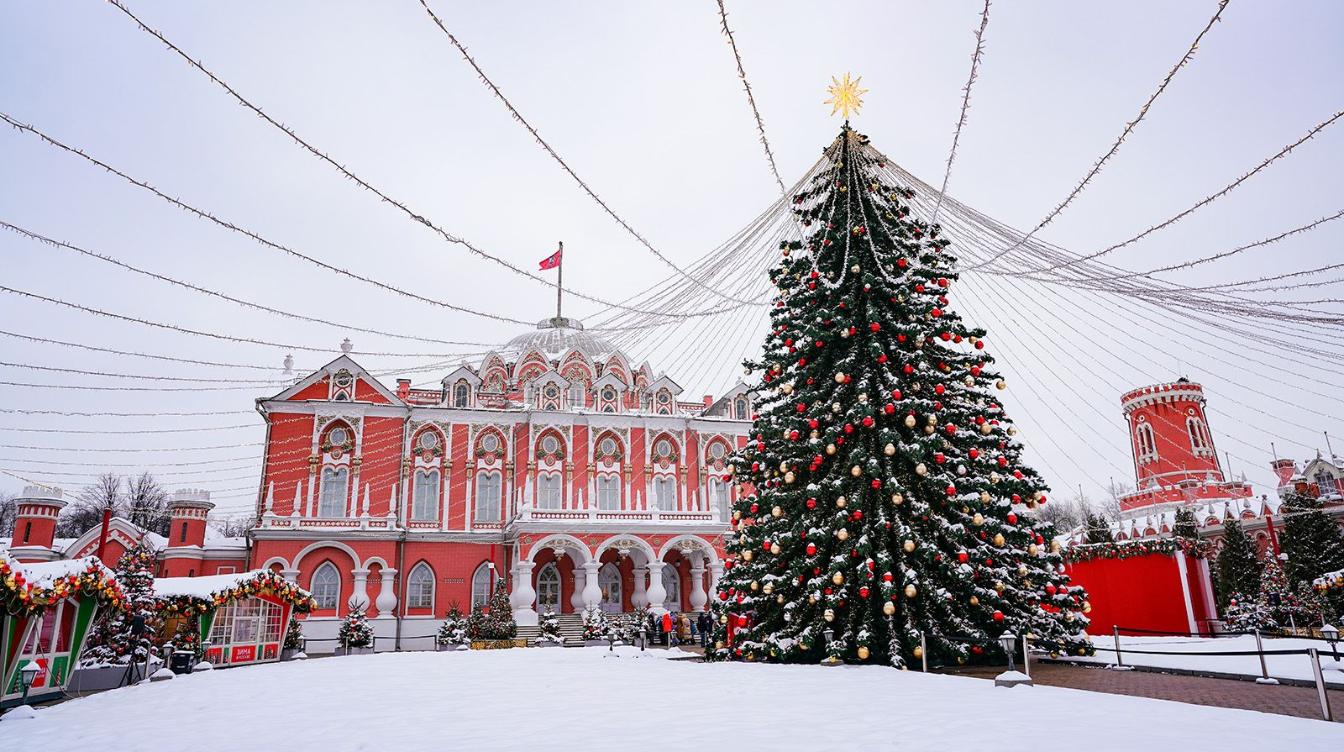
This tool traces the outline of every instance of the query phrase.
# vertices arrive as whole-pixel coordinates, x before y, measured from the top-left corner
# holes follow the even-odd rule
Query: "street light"
[[[995,687],[1011,687],[1021,685],[1032,686],[1033,682],[1029,677],[1015,671],[1014,656],[1017,636],[1010,631],[1006,631],[999,637],[999,644],[1007,655],[1009,664],[1007,671],[995,677]]]
[[[1005,631],[1000,635],[999,642],[1001,647],[1007,656],[1009,665],[1008,671],[1015,671],[1014,657],[1016,644],[1016,635],[1010,631]]]
[[[834,638],[834,630],[830,628],[826,628],[823,632],[825,642],[825,646],[828,656],[822,660],[822,665],[826,665],[831,666],[839,664],[838,658],[830,653],[829,647]]]
[[[20,669],[21,680],[23,688],[23,693],[22,700],[23,704],[27,704],[29,691],[41,669],[41,667],[35,662],[29,659]]]
[[[1337,648],[1340,636],[1339,630],[1335,627],[1329,624],[1324,624],[1320,631],[1325,640],[1330,644],[1334,660],[1339,661],[1340,659]]]

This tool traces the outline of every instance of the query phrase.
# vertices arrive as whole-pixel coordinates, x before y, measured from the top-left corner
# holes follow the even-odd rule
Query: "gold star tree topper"
[[[867,89],[860,88],[861,76],[851,80],[850,74],[846,73],[842,80],[832,76],[832,83],[827,89],[827,93],[832,96],[823,103],[832,106],[831,114],[842,113],[843,117],[848,120],[851,110],[857,115],[863,104],[862,95],[869,93]]]

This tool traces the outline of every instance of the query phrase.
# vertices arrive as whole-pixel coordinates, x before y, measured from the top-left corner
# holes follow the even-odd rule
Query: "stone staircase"
[[[583,624],[581,614],[560,614],[558,618],[562,640],[561,645],[565,647],[583,646]],[[526,639],[529,647],[534,646],[540,631],[539,626],[518,626],[517,631],[517,639]]]

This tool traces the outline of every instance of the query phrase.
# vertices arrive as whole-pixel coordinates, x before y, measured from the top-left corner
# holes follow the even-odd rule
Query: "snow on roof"
[[[50,589],[57,580],[84,573],[92,567],[100,570],[105,577],[115,580],[115,575],[95,557],[86,557],[77,559],[67,559],[25,564],[15,564],[11,561],[11,566],[23,571],[28,582],[44,589]]]
[[[264,573],[269,573],[269,570],[252,570],[247,572],[207,576],[156,578],[154,582],[154,592],[157,597],[167,598],[181,596],[198,598],[211,601],[216,593],[238,587]]]
[[[1344,588],[1344,568],[1333,572],[1329,572],[1314,580],[1313,583],[1318,589],[1337,588]]]

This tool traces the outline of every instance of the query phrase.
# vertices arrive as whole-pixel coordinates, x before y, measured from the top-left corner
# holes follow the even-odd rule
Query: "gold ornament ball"
[[[741,555],[744,561],[751,561],[753,557],[753,552],[750,550],[744,550]]]
[[[837,450],[835,444],[828,444],[826,448],[826,453],[829,455],[834,455]]]
[[[995,581],[994,588],[997,593],[1002,594],[1006,588],[1005,584],[1001,581]]]
[[[916,473],[920,475],[926,475],[928,471],[926,465],[922,463],[918,463],[915,469]]]
[[[884,448],[884,453],[888,456],[894,455],[896,451],[896,447],[891,443],[887,443]]]
[[[905,552],[910,553],[914,551],[916,547],[915,541],[908,539],[904,541],[903,548]]]
[[[721,624],[726,624],[728,620],[727,614],[722,614],[724,615],[721,615],[719,620]]]
[[[842,573],[838,572],[833,574],[832,579],[833,584],[838,585],[842,585],[844,582],[844,577]]]
[[[1028,573],[1028,569],[1025,564],[1019,564],[1017,570],[1018,576],[1024,576]]]
[[[749,586],[753,592],[759,590],[759,585],[757,581],[753,580]]]
[[[835,504],[836,504],[837,508],[844,508],[847,503],[846,497],[842,495],[842,496],[837,497]]]
[[[913,649],[912,654],[914,658],[919,659],[923,657],[923,650],[921,646],[917,646]]]
[[[851,475],[858,478],[862,473],[862,469],[860,465],[855,465],[851,467]]]
[[[980,426],[980,432],[984,435],[988,435],[992,431],[992,427],[990,423],[985,423]]]
[[[785,472],[784,478],[786,483],[791,484],[795,481],[795,474],[791,471]]]
[[[771,512],[772,516],[777,518],[782,515],[782,508],[776,505],[772,508]]]
[[[772,543],[769,550],[772,555],[778,555],[781,550],[778,543]]]
[[[997,533],[993,538],[993,542],[996,547],[1003,547],[1005,542],[1004,536],[1000,533]]]
[[[848,530],[842,528],[837,531],[836,535],[839,540],[843,541],[848,539],[849,535]]]
[[[792,393],[793,389],[793,385],[786,382],[781,385],[780,388],[781,392],[787,395]]]
[[[861,404],[867,404],[869,398],[868,397],[867,393],[860,393],[857,398]]]
[[[974,378],[968,374],[964,379],[964,384],[969,387],[974,386]]]
[[[1059,553],[1061,546],[1058,540],[1052,540],[1050,546],[1052,553]]]
[[[936,425],[937,421],[937,415],[929,414],[926,419],[927,424],[931,426]]]
[[[1035,543],[1029,544],[1027,551],[1029,555],[1034,557],[1038,555],[1039,548]]]
[[[981,491],[979,497],[981,502],[987,504],[991,501],[991,495],[986,491]]]
[[[724,649],[724,645],[725,646],[723,641],[716,641],[715,644],[715,648],[716,650],[720,650]]]
[[[781,462],[779,466],[779,472],[783,472],[788,470],[788,466],[787,462]]]
[[[979,601],[978,596],[972,595],[969,600],[970,606],[979,606]]]
[[[905,426],[909,428],[915,427],[917,421],[914,415],[907,415],[904,421]]]
[[[884,604],[883,609],[883,613],[889,616],[894,614],[896,610],[894,603],[888,600]]]
[[[777,603],[782,604],[786,602],[785,596],[783,594],[779,594],[776,598]]]
[[[834,379],[836,383],[844,383],[846,377],[843,372],[836,372]]]
[[[891,500],[894,505],[899,505],[903,503],[903,496],[899,493],[892,493]]]
[[[984,519],[981,513],[977,512],[973,517],[972,521],[975,526],[980,526],[984,524]]]
[[[904,588],[904,593],[907,598],[915,598],[918,592],[916,586],[913,584],[909,584]]]
[[[739,521],[743,518],[740,510],[735,510],[733,513],[733,518],[735,521]]]
[[[831,622],[835,619],[835,614],[833,610],[829,608],[826,608],[823,614],[825,621]]]
[[[838,413],[842,410],[842,405],[838,402],[834,402],[831,407],[833,412]]]
[[[1091,606],[1090,601],[1084,601],[1082,610],[1084,614],[1089,614],[1092,610]]]
[[[865,646],[860,646],[857,652],[858,656],[861,660],[865,660],[869,658],[870,653],[869,649]]]
[[[932,425],[926,425],[922,431],[927,435],[933,435],[935,432],[935,427]]]
[[[772,583],[766,583],[762,588],[763,593],[767,595],[772,594],[774,589]]]
[[[1006,389],[1006,382],[1003,380],[998,380],[995,385],[998,390],[1002,390]]]

